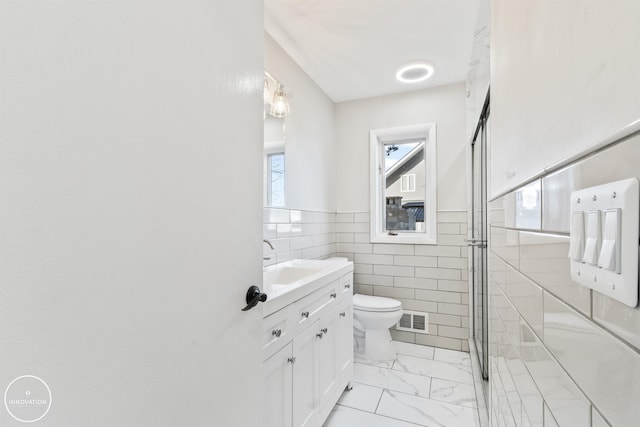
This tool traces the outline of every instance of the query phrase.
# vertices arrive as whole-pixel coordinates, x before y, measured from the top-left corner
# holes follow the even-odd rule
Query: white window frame
[[[437,203],[436,183],[437,179],[436,166],[436,123],[427,123],[418,125],[370,130],[370,210],[371,214],[370,233],[370,239],[372,243],[423,244],[437,245]],[[384,180],[384,161],[385,157],[384,144],[390,142],[398,141],[423,139],[425,143],[424,151],[425,171],[425,199],[424,203],[425,209],[425,232],[409,232],[397,231],[396,235],[387,234],[385,220],[386,210]],[[420,184],[416,182],[416,186]]]

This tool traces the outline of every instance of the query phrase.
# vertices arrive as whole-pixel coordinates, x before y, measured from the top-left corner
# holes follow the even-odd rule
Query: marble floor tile
[[[397,353],[406,355],[428,359],[434,359],[434,347],[424,345],[420,345],[408,343],[397,341],[393,341],[393,345]]]
[[[416,358],[412,356],[399,355],[392,369],[394,370],[453,381],[468,384],[473,384],[473,378],[470,366],[449,363],[440,361]]]
[[[430,398],[434,400],[475,408],[477,407],[477,403],[475,391],[475,387],[472,385],[455,382],[436,378],[432,378]]]
[[[385,390],[383,394],[377,410],[377,414],[383,415],[393,418],[429,427],[469,427],[478,426],[477,410],[468,407],[440,402],[431,399],[408,395],[401,393]]]
[[[355,362],[374,366],[384,368],[391,369],[393,365],[394,361],[393,360],[389,361],[375,361],[363,358],[363,357],[357,354],[353,357]]]
[[[323,427],[415,427],[419,426],[458,427],[467,427],[480,426],[470,358],[468,353],[399,342],[393,342],[399,357],[395,362],[376,362],[356,358],[354,367],[353,390],[345,391]]]
[[[470,353],[440,348],[436,348],[435,350],[433,359],[444,362],[456,364],[461,364],[467,366],[471,365],[470,357]]]
[[[381,397],[383,390],[384,389],[364,384],[353,382],[351,390],[346,390],[342,395],[337,404],[352,408],[374,413]]]
[[[418,396],[429,397],[430,387],[430,378],[416,374],[389,369],[381,368],[364,364],[354,363],[354,382],[357,382],[377,387],[396,391]]]
[[[406,422],[380,415],[375,414],[337,405],[332,411],[323,427],[416,427],[416,424]]]

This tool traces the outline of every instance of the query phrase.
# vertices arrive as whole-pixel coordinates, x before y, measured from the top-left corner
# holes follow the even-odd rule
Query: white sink
[[[284,266],[284,267],[279,268],[264,272],[263,277],[263,283],[265,286],[284,285],[288,285],[312,276],[323,270],[319,269],[305,268]]]
[[[338,279],[345,274],[353,270],[353,264],[345,258],[331,258],[324,260],[307,260],[295,259],[267,267],[263,274],[263,291],[267,294],[268,298],[265,302],[263,316],[267,316],[333,281]]]

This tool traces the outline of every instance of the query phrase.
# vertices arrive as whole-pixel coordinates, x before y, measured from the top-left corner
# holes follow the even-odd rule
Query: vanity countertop
[[[331,258],[324,260],[308,260],[296,259],[267,267],[263,274],[263,291],[269,296],[264,304],[263,316],[265,317],[309,294],[329,283],[353,271],[353,263],[344,258]]]

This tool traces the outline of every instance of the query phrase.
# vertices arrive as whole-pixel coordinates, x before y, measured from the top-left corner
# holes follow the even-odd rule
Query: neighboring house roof
[[[415,167],[423,158],[423,153],[425,144],[424,140],[404,156],[385,173],[386,183],[387,188],[396,182],[403,175]]]
[[[409,202],[402,205],[403,209],[405,209],[413,212],[414,214],[415,220],[418,222],[424,222],[424,203],[422,202]]]

